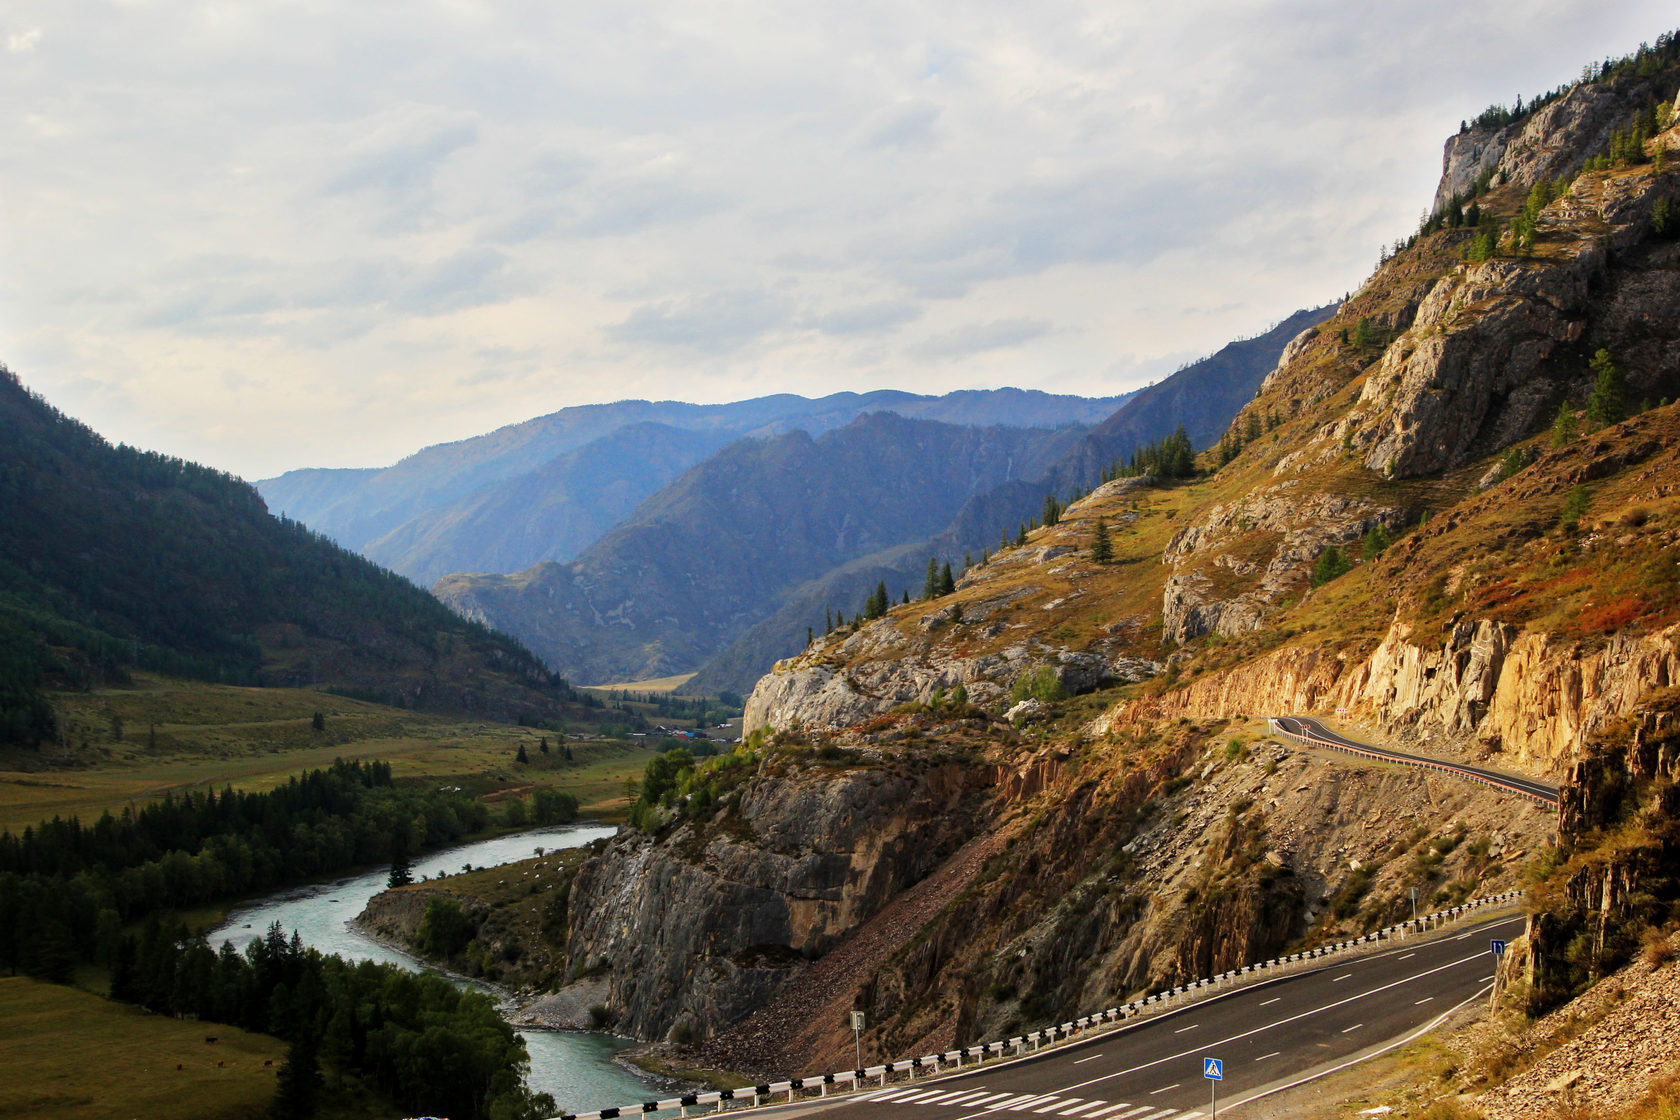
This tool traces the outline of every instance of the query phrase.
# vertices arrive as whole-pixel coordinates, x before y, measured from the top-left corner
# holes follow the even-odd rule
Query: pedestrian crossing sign
[[[1222,1060],[1215,1058],[1204,1058],[1204,1078],[1211,1080],[1222,1080]]]

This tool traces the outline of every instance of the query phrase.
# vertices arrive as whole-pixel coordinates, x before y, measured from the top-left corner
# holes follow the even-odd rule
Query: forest
[[[523,1084],[524,1047],[484,996],[460,992],[444,980],[374,964],[354,964],[304,948],[277,928],[241,954],[225,943],[218,952],[171,916],[177,910],[390,860],[455,841],[488,825],[488,808],[464,793],[395,786],[388,763],[336,762],[264,793],[207,790],[162,799],[85,826],[77,819],[47,821],[18,835],[0,831],[0,968],[54,982],[69,982],[82,962],[110,970],[112,997],[164,1013],[229,1023],[275,1035],[293,1044],[279,1088],[288,1115],[309,1115],[323,1060],[337,1073],[358,1075],[407,1109],[476,1118],[545,1116],[554,1102],[528,1093]]]
[[[128,669],[139,668],[178,677],[244,685],[330,685],[374,691],[408,706],[552,719],[579,700],[575,691],[514,640],[461,617],[421,589],[289,519],[272,517],[254,487],[231,475],[173,457],[110,443],[26,389],[14,373],[0,365],[0,742],[36,742],[52,737],[53,723],[39,696],[44,686],[83,687],[123,680]]]

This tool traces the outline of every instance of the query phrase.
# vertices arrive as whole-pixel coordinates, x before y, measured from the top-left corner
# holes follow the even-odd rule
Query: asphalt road
[[[1488,991],[1494,971],[1490,939],[1509,939],[1522,931],[1524,919],[1518,914],[1484,922],[1433,940],[1417,938],[1377,953],[1240,989],[1041,1055],[964,1074],[836,1099],[832,1104],[797,1111],[844,1112],[844,1120],[908,1117],[929,1120],[1018,1120],[1023,1117],[1072,1117],[1078,1120],[1191,1120],[1209,1115],[1210,1082],[1203,1076],[1203,1058],[1222,1059],[1224,1078],[1219,1084],[1219,1112],[1240,1115],[1243,1102],[1331,1069],[1419,1030],[1455,1007]]]
[[[1510,787],[1556,806],[1558,802],[1558,788],[1533,779],[1455,763],[1448,763],[1438,759],[1387,750],[1349,739],[1327,728],[1318,721],[1308,717],[1272,717],[1286,731],[1321,739],[1369,755],[1405,763],[1420,764],[1477,778],[1502,786]]]

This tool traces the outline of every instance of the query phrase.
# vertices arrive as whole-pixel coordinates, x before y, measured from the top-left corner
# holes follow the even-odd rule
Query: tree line
[[[388,763],[336,762],[264,793],[197,791],[102,816],[92,826],[59,817],[15,834],[0,831],[0,968],[53,982],[68,982],[80,961],[110,969],[112,997],[165,1013],[229,1023],[275,1035],[293,1044],[280,1080],[286,1115],[308,1115],[323,1056],[336,1071],[357,1073],[409,1110],[475,1117],[529,1118],[553,1113],[553,1102],[524,1089],[524,1047],[485,997],[460,992],[442,979],[375,964],[351,964],[287,941],[277,928],[241,954],[225,943],[219,951],[158,914],[273,888],[451,843],[489,824],[489,809],[464,793],[394,786]]]
[[[111,964],[111,997],[163,1014],[228,1024],[277,1037],[291,1044],[280,1075],[274,1115],[305,1118],[314,1111],[323,1086],[323,1061],[339,1076],[352,1072],[410,1114],[445,1115],[473,1120],[534,1120],[558,1111],[549,1094],[532,1094],[523,1082],[529,1059],[523,1043],[485,994],[462,990],[436,974],[408,972],[392,964],[348,961],[307,948],[275,924],[240,953],[227,941],[216,951],[200,936],[189,936],[179,923],[152,919],[139,934],[124,934],[114,943]]]

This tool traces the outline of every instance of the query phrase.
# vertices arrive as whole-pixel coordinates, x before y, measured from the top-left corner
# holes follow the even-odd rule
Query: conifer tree
[[[939,590],[939,575],[937,557],[930,556],[927,566],[923,592],[923,600],[930,601],[937,597]]]
[[[1552,427],[1552,444],[1554,448],[1561,448],[1572,442],[1577,436],[1577,426],[1573,412],[1566,400],[1561,402]]]
[[[948,561],[942,565],[939,575],[938,594],[942,596],[954,593],[955,589],[955,582],[952,569]]]
[[[516,754],[516,762],[524,764],[529,764],[529,756],[525,746],[522,742],[518,748]]]
[[[1028,532],[1026,524],[1022,522],[1013,543],[1018,546],[1022,546],[1026,544],[1028,539]]]
[[[1094,527],[1091,548],[1091,558],[1094,563],[1101,564],[1109,564],[1113,558],[1112,546],[1109,536],[1105,517],[1098,515]]]
[[[1595,385],[1588,402],[1586,415],[1589,422],[1597,426],[1602,426],[1617,423],[1626,418],[1625,395],[1625,378],[1606,349],[1599,348],[1589,364],[1595,375]]]
[[[1047,494],[1044,499],[1042,514],[1042,522],[1045,527],[1050,527],[1058,524],[1062,507],[1053,494]]]

